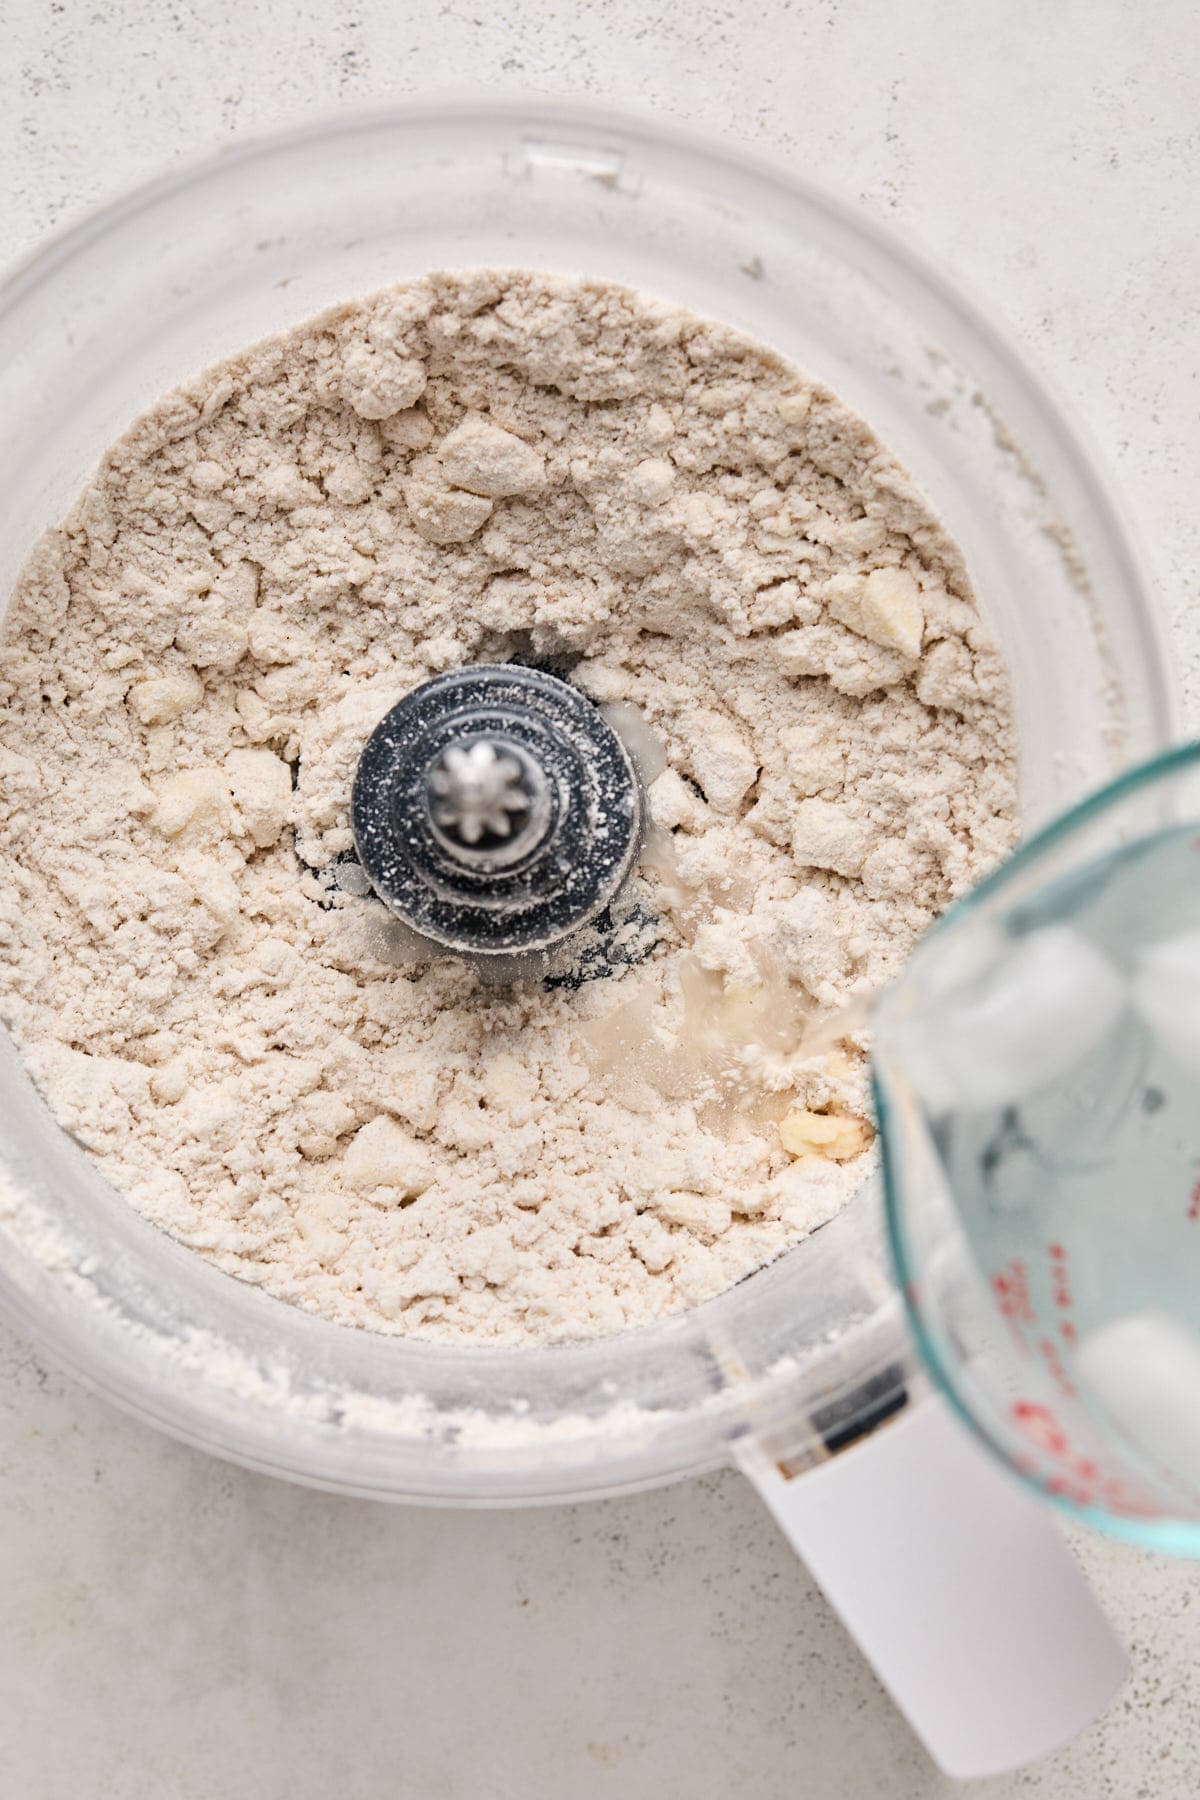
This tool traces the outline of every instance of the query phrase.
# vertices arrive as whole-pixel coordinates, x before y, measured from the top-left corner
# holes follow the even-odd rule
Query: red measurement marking
[[[1088,1506],[1095,1503],[1096,1496],[1094,1486],[1088,1482],[1075,1479],[1068,1475],[1059,1474],[1052,1477],[1044,1483],[1045,1490],[1048,1494],[1067,1499],[1079,1505]]]
[[[1037,1402],[1023,1400],[1014,1402],[1011,1409],[1014,1421],[1023,1434],[1039,1449],[1052,1458],[1059,1459],[1070,1454],[1070,1441],[1067,1434],[1049,1407]]]
[[[1052,1408],[1037,1401],[1021,1400],[1011,1404],[1013,1422],[1032,1445],[1057,1466],[1050,1473],[1042,1470],[1034,1459],[1017,1451],[1013,1454],[1014,1466],[1038,1482],[1048,1494],[1069,1500],[1074,1504],[1101,1508],[1123,1516],[1150,1518],[1162,1516],[1162,1509],[1152,1497],[1130,1485],[1122,1473],[1105,1471],[1093,1457],[1081,1455]]]
[[[1075,1398],[1076,1390],[1061,1359],[1057,1345],[1049,1338],[1042,1338],[1038,1343],[1037,1349],[1046,1362],[1051,1376],[1060,1392],[1067,1398]]]
[[[1060,1310],[1069,1310],[1073,1302],[1068,1273],[1068,1250],[1060,1243],[1056,1242],[1048,1244],[1047,1249],[1050,1260],[1049,1275],[1054,1303]]]
[[[1077,1328],[1071,1320],[1063,1320],[1059,1326],[1059,1334],[1068,1345],[1074,1346],[1077,1340]]]
[[[1200,1179],[1198,1179],[1191,1191],[1189,1198],[1189,1203],[1186,1217],[1193,1222],[1200,1220]]]
[[[999,1312],[1009,1325],[1021,1348],[1025,1348],[1022,1326],[1035,1324],[1035,1315],[1029,1291],[1028,1271],[1022,1258],[1014,1258],[1002,1269],[991,1276],[990,1284]]]
[[[1129,1517],[1156,1518],[1165,1516],[1163,1508],[1152,1498],[1129,1490],[1120,1478],[1111,1478],[1102,1483],[1098,1491],[1098,1504],[1116,1514]]]

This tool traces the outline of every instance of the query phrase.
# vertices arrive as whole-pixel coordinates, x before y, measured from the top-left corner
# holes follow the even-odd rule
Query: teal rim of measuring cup
[[[922,1361],[959,1419],[980,1443],[1018,1480],[1073,1519],[1136,1547],[1175,1556],[1200,1557],[1200,1522],[1168,1517],[1153,1520],[1118,1515],[1053,1492],[1016,1465],[1001,1439],[980,1420],[961,1395],[952,1364],[943,1353],[937,1334],[926,1322],[918,1301],[919,1275],[906,1230],[901,1181],[893,1148],[893,1113],[874,1063],[870,1080],[879,1135],[887,1237],[894,1273],[910,1329]],[[1171,750],[1126,772],[1044,827],[935,921],[923,941],[943,932],[951,923],[1004,892],[1046,850],[1059,844],[1114,805],[1169,776],[1200,766],[1200,740]]]

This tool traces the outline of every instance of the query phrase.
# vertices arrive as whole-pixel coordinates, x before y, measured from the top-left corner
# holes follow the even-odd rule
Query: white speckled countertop
[[[1090,1538],[1078,1550],[1135,1658],[1135,1676],[1108,1716],[1063,1754],[1023,1774],[956,1790],[927,1762],[749,1489],[731,1475],[620,1502],[520,1515],[417,1512],[342,1502],[238,1472],[157,1437],[43,1368],[20,1342],[0,1330],[0,1794],[7,1800],[387,1800],[912,1800],[959,1792],[1001,1800],[1194,1800],[1200,1789],[1200,1568],[1154,1561]],[[512,9],[450,0],[7,0],[0,65],[0,262],[25,251],[50,226],[216,141],[344,103],[454,88],[586,95],[655,109],[769,149],[917,235],[961,279],[996,304],[1089,428],[1124,493],[1156,574],[1193,723],[1200,723],[1199,240],[1195,170],[1200,141],[1200,14],[1190,0],[975,0],[753,0],[526,0]]]

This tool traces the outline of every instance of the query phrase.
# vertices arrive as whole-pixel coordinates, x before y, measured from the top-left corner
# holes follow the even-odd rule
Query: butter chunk
[[[435,436],[432,421],[421,407],[413,407],[399,412],[379,422],[378,428],[384,441],[398,449],[419,452],[426,450]]]
[[[971,654],[964,642],[953,637],[936,643],[929,652],[917,684],[918,697],[924,705],[964,713],[980,699],[979,690],[974,674]]]
[[[131,686],[127,698],[128,704],[142,725],[150,726],[168,723],[199,704],[203,697],[203,683],[192,669],[182,673],[146,679]]]
[[[834,1003],[837,994],[832,986],[844,974],[847,956],[844,938],[838,927],[835,911],[828,895],[816,886],[804,886],[792,897],[774,901],[763,913],[769,924],[771,950],[787,976],[800,982],[818,1001]]]
[[[920,654],[925,622],[917,583],[906,570],[894,568],[880,568],[872,571],[861,584],[834,582],[829,601],[829,612],[850,630],[883,648],[915,661]]]
[[[311,1161],[325,1160],[335,1154],[339,1139],[353,1127],[355,1116],[351,1108],[342,1097],[335,1093],[320,1090],[299,1099],[295,1109],[301,1128],[297,1138],[297,1146],[304,1157]]]
[[[212,668],[221,673],[230,673],[246,653],[249,641],[246,626],[201,600],[194,615],[180,625],[175,636],[176,647],[198,668]]]
[[[655,778],[646,791],[651,815],[655,824],[664,830],[670,831],[676,828],[694,829],[702,822],[705,808],[695,793],[675,770],[668,767]]]
[[[166,781],[159,790],[152,823],[163,836],[174,838],[185,836],[198,839],[211,839],[224,834],[229,825],[230,795],[228,785],[221,772],[213,767],[182,771]]]
[[[528,1105],[537,1093],[538,1083],[535,1074],[517,1057],[509,1053],[502,1053],[489,1058],[485,1069],[483,1081],[484,1094],[489,1103],[502,1108]]]
[[[796,428],[807,420],[811,408],[812,398],[811,390],[804,389],[780,395],[775,403],[778,415],[785,425]]]
[[[781,1144],[793,1156],[814,1156],[837,1162],[849,1161],[862,1153],[872,1140],[873,1132],[867,1122],[853,1115],[832,1113],[824,1114],[801,1108],[786,1115],[779,1127]]]
[[[226,757],[225,766],[234,803],[257,848],[267,848],[278,840],[289,818],[292,798],[291,774],[289,766],[268,749],[240,749],[232,752]]]
[[[395,1189],[402,1197],[415,1197],[431,1185],[435,1175],[432,1158],[425,1147],[386,1115],[379,1115],[358,1131],[345,1152],[342,1167],[347,1184],[358,1191],[369,1192],[381,1188]]]
[[[267,497],[283,510],[292,511],[318,504],[322,498],[321,490],[312,482],[306,479],[296,464],[289,462],[280,462],[266,471],[261,478],[261,486]]]
[[[438,452],[446,479],[454,486],[479,496],[493,499],[529,493],[542,488],[545,478],[544,456],[518,436],[481,418],[467,418],[445,437]]]
[[[481,528],[493,511],[491,499],[448,486],[442,472],[433,457],[420,457],[413,466],[413,472],[404,485],[404,495],[415,528],[426,540],[436,544],[465,542]]]
[[[711,806],[720,813],[735,813],[742,800],[757,780],[759,772],[758,760],[743,734],[729,721],[713,714],[703,720],[692,747],[691,758],[693,772]]]
[[[858,875],[873,844],[874,831],[870,821],[857,816],[841,804],[817,798],[806,798],[796,809],[793,825],[792,846],[796,859],[807,866],[829,870],[847,877]]]
[[[629,481],[630,490],[636,499],[646,505],[657,506],[670,497],[675,481],[675,470],[668,461],[657,458],[647,458],[638,463],[630,474]]]
[[[661,1221],[682,1227],[703,1238],[713,1239],[720,1236],[729,1229],[732,1213],[728,1202],[691,1193],[678,1191],[660,1194],[653,1197],[650,1204],[653,1211]]]
[[[348,349],[343,359],[340,390],[358,416],[368,420],[380,420],[412,408],[425,391],[427,376],[424,365],[419,360],[403,357],[390,348],[376,349],[365,343],[356,343]]]

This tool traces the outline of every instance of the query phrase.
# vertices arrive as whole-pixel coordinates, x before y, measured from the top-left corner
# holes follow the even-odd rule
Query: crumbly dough
[[[583,1336],[640,1324],[718,1292],[828,1219],[861,1178],[869,1138],[862,1036],[816,1051],[805,1034],[847,999],[888,978],[933,916],[1008,847],[1014,827],[1012,729],[1003,672],[975,610],[960,555],[917,491],[859,417],[775,354],[727,327],[613,285],[484,270],[419,280],[337,309],[243,353],[164,397],[109,453],[62,528],[41,541],[14,595],[0,674],[0,1007],[52,1109],[145,1216],[229,1272],[334,1320],[428,1338],[516,1342]],[[641,734],[654,831],[617,918],[618,966],[603,979],[503,984],[464,962],[423,956],[373,897],[351,852],[347,799],[357,754],[381,714],[428,675],[473,660],[549,662]],[[575,978],[614,961],[595,940],[575,949]]]

